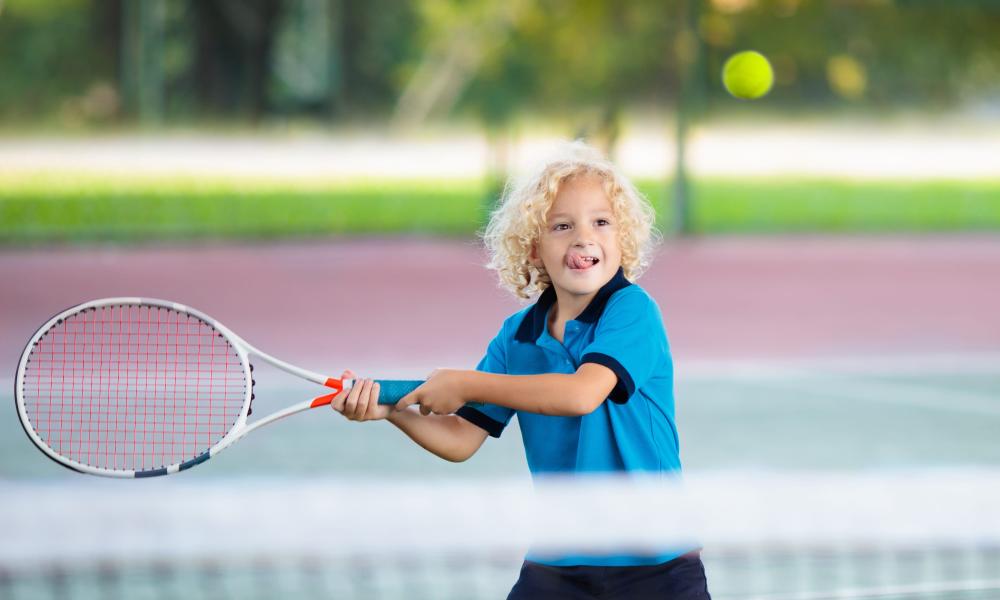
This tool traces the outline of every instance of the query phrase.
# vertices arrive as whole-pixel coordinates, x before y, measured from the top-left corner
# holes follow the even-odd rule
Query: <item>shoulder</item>
[[[515,330],[520,324],[531,312],[535,305],[534,303],[531,303],[505,318],[502,328]]]
[[[638,327],[648,332],[657,331],[665,331],[665,325],[659,306],[653,297],[644,289],[638,285],[632,284],[615,292],[610,298],[597,324],[598,330],[618,330],[622,328]]]
[[[515,335],[525,318],[528,318],[535,304],[529,304],[516,312],[506,317],[502,323],[498,333],[498,337],[505,340],[513,339]]]
[[[631,284],[615,292],[609,299],[604,314],[630,313],[634,315],[660,315],[660,309],[654,298],[643,288],[636,284]]]

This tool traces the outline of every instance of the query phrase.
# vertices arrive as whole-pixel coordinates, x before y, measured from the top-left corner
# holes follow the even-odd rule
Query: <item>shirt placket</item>
[[[557,360],[565,366],[569,372],[574,372],[578,367],[577,362],[568,348],[568,344],[572,344],[575,341],[578,330],[574,322],[570,321],[566,325],[564,332],[564,341],[562,344],[547,332],[545,332],[540,340],[542,346],[546,351],[551,352],[557,356]]]

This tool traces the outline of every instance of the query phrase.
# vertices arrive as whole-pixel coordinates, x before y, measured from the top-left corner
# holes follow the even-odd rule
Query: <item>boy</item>
[[[506,319],[475,371],[436,370],[425,383],[393,407],[377,405],[378,388],[367,378],[336,398],[332,406],[351,420],[387,419],[427,450],[450,461],[463,461],[476,452],[488,435],[498,438],[513,415],[517,414],[531,474],[618,473],[676,474],[680,469],[674,416],[672,361],[658,306],[645,291],[630,282],[644,271],[652,248],[654,213],[646,201],[613,165],[583,143],[576,142],[520,184],[509,187],[483,235],[502,284],[523,299],[540,292],[537,302]],[[651,555],[528,556],[508,600],[535,598],[628,598],[709,599],[702,563],[696,552],[670,551]],[[420,412],[406,409],[418,403]]]

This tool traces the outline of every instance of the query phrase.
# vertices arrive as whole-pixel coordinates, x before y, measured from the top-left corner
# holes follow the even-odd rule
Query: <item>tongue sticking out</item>
[[[586,257],[574,252],[567,255],[566,264],[569,268],[578,270],[589,268],[598,262],[596,258]]]

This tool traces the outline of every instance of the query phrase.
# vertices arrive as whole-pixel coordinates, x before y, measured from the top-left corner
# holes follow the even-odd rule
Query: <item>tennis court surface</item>
[[[573,526],[550,532],[549,543],[640,546],[672,524],[702,544],[714,598],[877,598],[1000,599],[1000,354],[1000,237],[719,239],[668,244],[642,282],[662,307],[677,363],[677,408],[682,450],[691,497],[634,495],[635,510],[572,512]],[[150,483],[95,480],[61,469],[31,447],[11,410],[0,422],[0,492],[9,508],[0,519],[0,598],[166,598],[171,597],[502,598],[512,583],[529,534],[520,515],[534,509],[516,430],[488,443],[471,461],[455,465],[430,457],[385,424],[349,424],[330,414],[303,415],[262,430],[201,468]],[[472,367],[501,318],[519,306],[496,288],[473,242],[366,240],[266,246],[17,251],[0,254],[0,275],[8,284],[0,291],[0,356],[12,373],[24,340],[53,313],[85,299],[117,295],[157,296],[190,304],[212,315],[266,351],[314,369],[336,372],[346,367],[381,377],[417,377],[437,366]],[[264,413],[314,390],[278,374],[258,378],[258,400]],[[619,506],[620,485],[577,492],[573,505]]]

